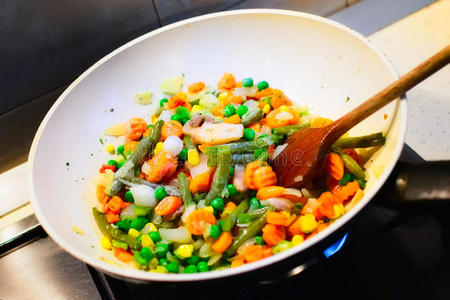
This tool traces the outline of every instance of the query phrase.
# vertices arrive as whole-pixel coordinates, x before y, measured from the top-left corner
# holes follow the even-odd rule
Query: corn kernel
[[[105,150],[110,153],[114,153],[115,152],[115,148],[114,145],[110,144],[106,144],[108,145],[105,145]]]
[[[344,208],[343,204],[334,204],[333,206],[334,214],[334,218],[338,218],[342,216],[345,212],[345,208]]]
[[[279,110],[283,112],[288,112],[289,110],[289,108],[285,105],[283,105],[279,107]]]
[[[159,262],[157,258],[154,257],[149,263],[149,267],[150,269],[154,269],[158,266]]]
[[[218,119],[222,120],[225,119],[221,116],[214,116]]]
[[[154,247],[154,243],[152,239],[151,239],[149,235],[145,234],[146,235],[142,235],[141,240],[142,247],[147,247],[151,249]]]
[[[154,224],[150,222],[151,223],[147,223],[144,228],[148,228],[146,230],[149,232],[153,231],[157,231],[157,227],[154,225],[156,224]]]
[[[188,162],[193,166],[194,166],[198,165],[200,161],[199,160],[199,155],[197,150],[195,149],[189,149],[188,152]]]
[[[137,230],[133,228],[130,228],[128,232],[128,236],[129,235],[133,237],[138,238],[140,236],[140,232]]]
[[[157,266],[153,272],[160,273],[168,273],[167,269],[163,266]]]
[[[154,152],[155,155],[159,154],[158,153],[162,152],[163,148],[163,142],[158,142],[155,147]]]
[[[199,105],[193,105],[191,109],[191,112],[196,113],[200,111],[201,109],[202,111],[202,107]]]
[[[304,241],[304,239],[302,235],[294,235],[294,236],[291,241],[293,246],[296,246],[300,244]]]
[[[300,221],[300,228],[303,233],[307,234],[312,232],[318,225],[317,221],[315,219],[314,215],[310,214],[305,214],[307,215],[300,216],[299,223]]]
[[[214,213],[214,208],[212,206],[208,206],[204,208],[205,210],[210,212],[213,213]]]
[[[263,112],[266,114],[270,112],[271,108],[270,104],[265,104],[263,108]]]
[[[178,255],[179,255],[184,258],[188,258],[191,257],[194,249],[194,246],[191,244],[182,244],[184,245],[180,245],[177,250]]]
[[[227,100],[228,96],[229,96],[227,92],[221,92],[218,97],[219,101],[222,101],[220,102]]]
[[[102,237],[100,241],[102,247],[106,250],[111,250],[112,247],[111,242],[108,238],[104,237]]]

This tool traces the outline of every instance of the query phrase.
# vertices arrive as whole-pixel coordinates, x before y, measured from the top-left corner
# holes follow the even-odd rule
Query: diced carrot
[[[107,196],[102,200],[104,201],[99,202],[102,204],[103,212],[107,213],[108,211],[109,213],[109,208],[108,204],[111,199],[112,198]]]
[[[357,181],[353,181],[348,183],[344,186],[339,189],[340,190],[335,191],[333,195],[334,195],[338,203],[343,203],[348,200],[356,194],[360,188],[360,187]]]
[[[109,210],[112,212],[117,214],[120,213],[122,207],[123,201],[119,196],[116,195],[111,198],[111,199],[108,203]]]
[[[179,122],[174,120],[170,120],[170,121],[164,123],[161,130],[161,138],[163,141],[167,139],[169,136],[174,135],[178,137],[181,137],[182,135],[182,124]]]
[[[123,201],[122,204],[121,208],[122,210],[129,206],[130,205],[132,204],[129,202]]]
[[[269,224],[278,225],[286,227],[290,225],[295,218],[296,214],[291,214],[285,211],[281,212],[268,211],[266,214],[266,222]]]
[[[99,203],[103,203],[105,198],[106,197],[107,197],[106,193],[105,192],[105,186],[101,185],[97,185],[96,193],[97,199]]]
[[[302,216],[303,215],[308,214],[313,214],[316,219],[320,219],[323,217],[320,212],[319,209],[320,203],[316,200],[314,201],[308,201],[303,207],[301,211]]]
[[[263,187],[275,185],[277,184],[277,179],[276,174],[270,166],[264,166],[266,167],[261,167],[256,170],[254,174],[254,177],[253,182],[257,189],[259,189]]]
[[[212,244],[212,249],[216,252],[218,253],[222,253],[231,245],[232,241],[232,236],[230,232],[225,231],[223,232],[222,232],[218,239]]]
[[[190,213],[186,221],[186,227],[191,234],[199,235],[203,234],[204,230],[206,224],[210,224],[213,225],[216,223],[216,219],[213,213],[210,211],[206,209],[197,209]]]
[[[125,136],[127,141],[132,140],[136,140],[140,138],[146,130],[147,128],[147,123],[141,118],[131,118],[125,125]]]
[[[249,263],[259,260],[263,258],[263,247],[260,245],[248,245],[244,250],[242,254],[243,255],[246,262]]]
[[[124,144],[124,150],[134,151],[136,147],[139,143],[138,141],[129,141]]]
[[[188,86],[188,92],[191,93],[197,93],[201,91],[205,88],[205,83],[203,82],[197,82]]]
[[[225,205],[225,206],[221,216],[223,218],[230,214],[236,207],[236,204],[234,202],[230,201]]]
[[[105,214],[106,219],[108,223],[115,223],[119,221],[119,219],[120,219],[118,214],[110,212],[109,212]]]
[[[267,246],[263,246],[263,258],[265,258],[270,256],[274,253],[272,253],[272,248]]]
[[[235,114],[231,116],[227,118],[226,117],[223,121],[226,123],[233,124],[240,124],[241,122],[241,117],[240,119],[239,115]]]
[[[231,262],[231,268],[240,266],[244,264],[245,262],[244,258],[243,256],[239,256],[235,258],[234,257],[232,261]]]
[[[272,94],[270,103],[273,108],[276,109],[281,106],[284,105],[288,105],[286,106],[292,105],[292,103],[281,90],[277,89],[273,89],[273,94]]]
[[[277,244],[286,238],[286,234],[285,229],[284,227],[271,224],[266,224],[262,230],[263,234],[263,238],[267,245],[272,246],[273,246]]]
[[[269,87],[263,90],[256,92],[253,96],[249,97],[258,100],[265,97],[271,96],[273,93],[273,89]]]
[[[158,203],[154,210],[157,215],[159,215],[163,216],[168,215],[176,211],[182,204],[182,200],[180,197],[172,196],[167,196],[162,200]]]
[[[114,165],[109,165],[103,164],[99,171],[99,173],[105,173],[105,170],[109,169],[110,170],[114,172],[116,171],[116,166]]]
[[[256,195],[256,197],[260,200],[265,200],[271,198],[281,197],[285,192],[286,190],[286,188],[279,186],[267,186],[259,189]]]
[[[254,180],[255,171],[259,169],[260,167],[267,166],[267,162],[258,161],[254,161],[246,165],[244,173],[244,181],[245,185],[251,189],[257,189]]]
[[[323,192],[319,197],[317,200],[319,203],[319,211],[321,215],[325,216],[330,219],[335,217],[335,213],[334,210],[333,205],[338,203],[336,199],[332,193],[330,192]]]
[[[223,89],[230,90],[236,87],[236,81],[234,77],[231,73],[224,73],[224,74],[217,84],[218,89]]]
[[[229,102],[228,104],[234,103],[237,104],[242,104],[243,100],[243,97],[242,96],[230,95],[227,100]]]
[[[114,250],[114,256],[119,260],[123,262],[127,263],[133,260],[134,258],[134,256],[129,252],[119,247],[116,247]]]
[[[325,169],[328,174],[332,177],[337,180],[339,180],[343,177],[344,173],[344,163],[338,154],[334,153],[330,153],[326,155],[325,160]]]
[[[192,194],[198,193],[199,192],[208,192],[210,187],[209,183],[210,181],[210,176],[209,172],[205,172],[196,176],[190,180],[190,182],[189,187]]]
[[[167,107],[169,109],[173,109],[179,106],[183,106],[189,109],[190,110],[192,106],[191,105],[188,100],[187,95],[187,94],[183,92],[179,92],[173,96],[168,100]]]
[[[343,152],[348,155],[352,157],[358,164],[360,163],[359,158],[359,156],[355,149],[344,149]]]
[[[147,175],[146,180],[152,182],[157,183],[165,178],[169,178],[173,175],[177,168],[177,164],[175,159],[169,154],[163,151],[155,155],[147,162],[149,165],[149,172]]]
[[[298,216],[295,220],[287,229],[288,236],[291,238],[296,235],[301,235],[303,236],[304,234],[301,229],[300,222],[300,216]]]
[[[257,121],[256,123],[253,123],[248,126],[248,128],[252,129],[253,130],[258,133],[261,131],[261,123],[260,125]]]
[[[319,128],[324,127],[329,125],[334,122],[330,119],[319,117],[315,119],[311,122],[311,127],[314,128]]]
[[[242,81],[239,81],[236,85],[236,87],[243,87]]]

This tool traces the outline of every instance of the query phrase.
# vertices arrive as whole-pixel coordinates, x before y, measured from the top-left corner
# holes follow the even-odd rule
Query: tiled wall
[[[56,99],[69,84],[86,69],[99,59],[119,46],[145,33],[164,25],[183,19],[211,12],[234,9],[255,8],[262,7],[298,10],[326,16],[345,7],[350,0],[216,0],[105,0],[85,1],[63,0],[54,1],[46,0],[24,0],[18,1],[0,0],[0,142],[0,173],[26,160],[28,150],[35,132],[45,114]]]

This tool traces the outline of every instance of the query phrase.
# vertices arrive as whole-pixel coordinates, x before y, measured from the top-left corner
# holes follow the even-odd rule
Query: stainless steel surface
[[[35,216],[31,215],[7,227],[0,230],[0,248],[7,243],[15,239],[19,238],[28,232],[40,226]]]
[[[60,248],[49,238],[45,237],[4,256],[0,260],[0,299],[93,299],[102,299],[97,289],[85,264],[74,258]]]

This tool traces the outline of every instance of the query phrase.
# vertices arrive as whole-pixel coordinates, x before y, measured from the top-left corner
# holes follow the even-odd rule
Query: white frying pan
[[[203,81],[214,85],[224,72],[232,72],[236,78],[252,77],[256,80],[267,80],[272,86],[280,88],[296,103],[310,106],[311,112],[333,119],[342,115],[397,78],[397,74],[387,58],[382,54],[361,35],[349,28],[321,17],[293,11],[262,9],[235,11],[211,14],[190,19],[166,26],[135,39],[100,60],[73,82],[52,107],[39,127],[30,151],[28,178],[33,207],[40,222],[51,237],[70,254],[96,268],[113,275],[133,280],[177,282],[201,281],[235,276],[278,264],[300,256],[323,241],[349,221],[368,203],[383,184],[395,165],[403,145],[406,126],[406,101],[398,99],[351,130],[354,135],[365,134],[383,130],[388,133],[386,145],[375,154],[367,166],[368,182],[364,197],[358,205],[323,231],[298,246],[260,261],[236,268],[212,272],[192,274],[162,274],[140,271],[117,262],[109,252],[103,250],[99,245],[100,233],[93,219],[90,208],[95,205],[95,186],[91,183],[102,162],[108,161],[108,157],[99,141],[104,129],[118,122],[124,122],[132,116],[139,116],[149,119],[161,97],[159,85],[162,80],[184,74],[187,82]],[[143,106],[133,102],[134,95],[141,90],[153,91],[155,105]],[[73,230],[74,226],[82,230],[83,236]]]

